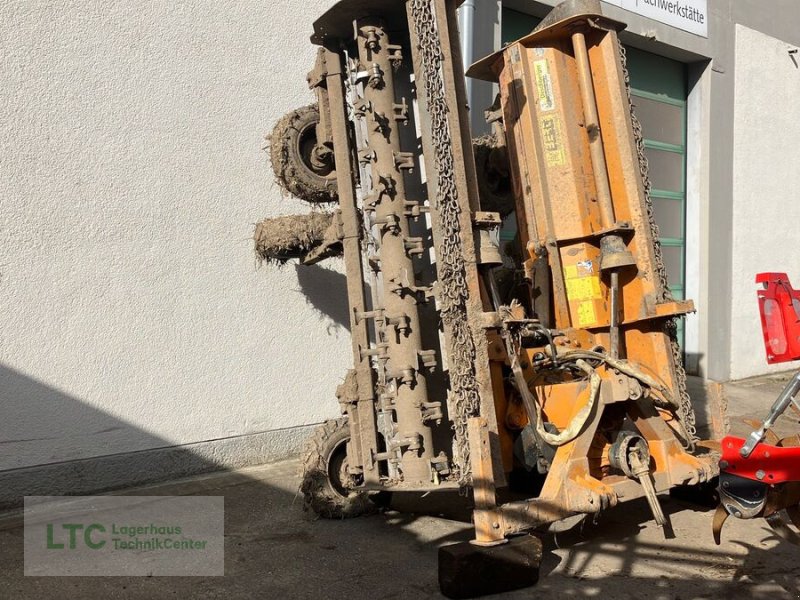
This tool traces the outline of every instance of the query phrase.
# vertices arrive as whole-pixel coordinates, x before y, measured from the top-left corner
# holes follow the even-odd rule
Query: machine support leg
[[[477,539],[439,548],[439,582],[442,593],[449,598],[472,598],[524,588],[537,583],[542,555],[542,541],[533,535],[518,536],[510,540],[505,540],[503,521],[496,502],[488,422],[482,417],[472,417],[468,422],[475,507],[474,516]]]
[[[468,420],[468,432],[473,469],[473,490],[475,506],[474,519],[476,536],[472,543],[477,545],[490,546],[501,544],[506,542],[503,531],[502,516],[497,508],[495,484],[493,473],[491,443],[487,420],[481,417],[474,417]]]

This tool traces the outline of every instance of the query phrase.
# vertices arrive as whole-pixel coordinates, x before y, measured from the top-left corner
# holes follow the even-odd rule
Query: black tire
[[[321,203],[336,202],[338,199],[332,151],[322,160],[313,160],[314,150],[317,145],[316,127],[320,119],[318,105],[312,104],[293,111],[283,116],[275,125],[269,138],[270,158],[277,182],[291,194],[303,200],[313,203]]]
[[[313,511],[323,518],[335,519],[352,518],[373,512],[378,508],[370,500],[366,492],[353,491],[348,484],[356,485],[360,482],[354,479],[348,482],[346,446],[350,438],[349,428],[346,417],[327,421],[316,429],[307,444],[303,465],[303,475],[301,490],[304,500],[304,509]]]

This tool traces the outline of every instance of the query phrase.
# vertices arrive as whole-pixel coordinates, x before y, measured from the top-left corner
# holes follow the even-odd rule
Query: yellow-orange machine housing
[[[530,526],[580,512],[590,512],[644,495],[645,486],[609,467],[610,433],[629,428],[645,439],[651,455],[650,474],[656,492],[706,479],[715,469],[712,458],[692,456],[693,418],[685,387],[685,376],[671,331],[674,318],[693,311],[692,301],[674,301],[669,293],[648,202],[641,147],[631,114],[624,59],[616,32],[625,26],[596,12],[575,14],[574,3],[563,3],[535,31],[474,65],[467,75],[499,82],[501,114],[514,187],[519,238],[532,284],[531,306],[544,325],[559,332],[553,343],[556,356],[594,349],[608,352],[614,364],[607,362],[595,369],[601,379],[599,399],[577,437],[557,449],[539,497],[497,506],[494,497],[492,465],[487,455],[478,463],[473,452],[473,474],[481,516],[476,518],[477,540],[488,543]],[[585,408],[592,391],[589,379],[556,381],[536,369],[537,357],[554,351],[545,347],[519,348],[519,357],[508,357],[499,335],[491,341],[498,427],[507,471],[511,457],[509,426],[518,427],[528,419],[519,402],[506,402],[499,361],[517,360],[547,422],[561,431]],[[471,446],[479,453],[481,436],[489,447],[485,424],[478,418],[471,423]],[[649,378],[651,386],[638,385]]]

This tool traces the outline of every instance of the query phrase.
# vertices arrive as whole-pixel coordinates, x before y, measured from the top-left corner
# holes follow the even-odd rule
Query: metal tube
[[[344,232],[343,246],[348,299],[349,303],[352,346],[358,386],[358,409],[351,415],[357,415],[361,445],[359,452],[365,467],[364,478],[366,483],[377,484],[380,480],[380,474],[371,462],[371,455],[377,450],[376,443],[377,439],[374,402],[374,380],[369,358],[361,354],[361,349],[369,346],[369,333],[367,323],[356,316],[359,311],[364,311],[366,307],[363,266],[361,256],[361,232],[359,224],[352,159],[348,143],[349,136],[347,128],[346,98],[342,79],[343,61],[337,52],[326,50],[324,55],[329,105],[332,115],[331,123],[335,160],[339,168],[337,172],[337,185]],[[351,422],[351,431],[354,426]]]
[[[493,305],[495,311],[499,310],[502,303],[500,294],[493,268],[487,270],[486,277],[488,280],[488,285]]]
[[[796,395],[800,392],[800,371],[798,371],[789,381],[770,409],[769,414],[760,428],[752,432],[740,450],[740,455],[745,458],[749,457],[753,450],[763,439],[766,432],[773,426],[775,422],[785,411],[794,400]]]
[[[615,270],[610,273],[610,327],[609,331],[610,345],[609,352],[612,358],[617,359],[620,355],[620,330],[619,315],[620,311],[619,302],[619,272]]]
[[[426,484],[432,481],[431,460],[434,456],[432,429],[424,422],[423,407],[429,400],[421,356],[422,346],[420,320],[414,276],[409,220],[406,214],[406,195],[403,170],[408,167],[407,159],[401,152],[399,129],[401,121],[395,118],[397,102],[395,95],[393,61],[398,57],[393,54],[389,38],[380,19],[372,18],[358,21],[357,45],[361,68],[367,72],[369,78],[364,84],[364,107],[363,114],[366,124],[368,146],[362,156],[371,162],[374,205],[374,221],[378,226],[376,239],[382,274],[383,330],[387,364],[386,385],[395,392],[394,406],[397,428],[394,438],[386,441],[389,448],[399,448],[404,482]]]
[[[537,425],[538,413],[534,397],[530,390],[519,360],[518,351],[507,328],[503,327],[501,334],[506,350],[515,383],[528,416],[530,424],[533,426]],[[499,310],[501,304],[501,300],[499,290],[494,273],[494,269],[488,269],[486,272],[486,277],[491,298],[495,310]]]
[[[585,126],[589,140],[590,154],[601,220],[601,224],[604,229],[615,227],[616,219],[610,187],[604,147],[600,130],[596,99],[594,91],[591,69],[585,37],[582,32],[575,32],[572,36],[573,47],[577,66],[579,84],[584,110]],[[618,358],[620,349],[620,333],[619,320],[620,304],[619,299],[620,289],[618,267],[634,262],[621,238],[617,234],[605,235],[601,245],[601,270],[611,270],[610,285],[610,311],[609,350],[613,358]]]
[[[469,65],[476,60],[474,49],[474,28],[476,8],[475,4],[475,0],[466,0],[458,9],[458,21],[462,54],[465,64]],[[465,81],[467,100],[468,106],[473,107],[473,92],[474,80],[468,77]]]
[[[584,34],[580,31],[572,34],[572,39],[577,68],[584,111],[585,127],[589,137],[590,154],[601,217],[602,228],[611,228],[616,221],[609,183],[608,174],[602,137],[600,133],[599,119],[587,47]]]

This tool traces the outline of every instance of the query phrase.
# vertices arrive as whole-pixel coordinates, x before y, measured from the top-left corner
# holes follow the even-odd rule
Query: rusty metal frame
[[[480,210],[456,17],[459,0],[426,0],[438,43],[436,81],[423,77],[429,59],[413,16],[422,0],[343,0],[317,21],[312,41],[324,47],[312,77],[325,101],[324,128],[329,128],[334,148],[340,202],[339,235],[344,251],[355,367],[338,396],[352,428],[348,455],[351,472],[363,474],[365,489],[432,490],[470,484],[474,492],[476,544],[501,544],[506,536],[577,513],[588,513],[645,495],[645,487],[627,476],[598,473],[596,435],[606,415],[613,410],[628,419],[648,443],[653,462],[650,484],[657,492],[708,478],[716,471],[710,461],[687,452],[668,423],[668,408],[656,409],[676,395],[677,374],[664,324],[670,318],[693,310],[691,301],[668,301],[657,271],[657,260],[618,54],[621,24],[603,17],[595,0],[570,0],[551,14],[536,31],[476,65],[470,73],[500,81],[502,109],[517,201],[517,215],[528,268],[536,282],[552,283],[553,310],[543,325],[562,334],[559,349],[538,348],[515,351],[505,347],[498,333],[513,319],[493,305],[476,229],[497,221]],[[429,210],[433,251],[439,257],[450,240],[440,225],[442,208],[436,199],[458,202],[457,236],[466,284],[464,318],[472,347],[469,368],[477,389],[478,407],[466,422],[465,440],[469,461],[460,481],[437,479],[431,431],[422,411],[431,410],[421,360],[424,355],[416,304],[426,292],[415,282],[413,254],[430,250],[410,234],[409,219]],[[510,461],[509,432],[504,422],[511,405],[502,369],[515,361],[538,395],[547,421],[564,430],[586,406],[591,392],[590,382],[569,377],[559,383],[536,381],[535,354],[566,352],[598,346],[610,347],[609,358],[628,360],[633,371],[608,363],[595,369],[601,381],[598,404],[572,440],[559,446],[539,497],[499,505],[495,491],[504,485]],[[429,204],[412,207],[403,180],[419,156],[402,145],[396,131],[398,99],[393,90],[393,64],[404,50],[411,59],[417,93],[417,117]],[[444,322],[442,356],[447,364],[462,359],[454,325]],[[452,165],[452,197],[441,199],[437,170],[444,163]],[[366,296],[368,270],[377,268],[380,306]],[[387,479],[381,468],[396,454],[404,481]],[[444,107],[435,124],[427,101],[434,86]],[[394,412],[394,439],[387,438],[380,413]],[[657,394],[646,397],[639,382],[648,378]],[[453,421],[461,399],[450,398],[448,416]],[[356,105],[347,95],[355,84],[361,95]],[[374,255],[367,256],[366,237],[376,240]],[[396,381],[398,393],[386,395],[386,381]],[[437,260],[439,288],[446,274]],[[442,149],[441,130],[447,131],[448,146]],[[404,40],[402,51],[393,46],[398,36]]]
[[[342,59],[337,47],[326,47],[323,54],[325,79],[330,111],[330,123],[337,169],[337,184],[343,228],[343,246],[348,299],[350,310],[350,326],[356,384],[345,404],[351,433],[351,441],[348,448],[348,453],[354,465],[362,465],[365,484],[379,484],[380,474],[371,458],[377,451],[377,439],[375,415],[375,395],[374,374],[368,357],[361,350],[369,347],[369,334],[366,321],[358,318],[358,314],[366,311],[366,299],[361,248],[361,229],[354,175],[356,171],[351,149],[351,137],[348,130]]]
[[[424,251],[421,240],[411,237],[407,221],[418,218],[424,209],[405,196],[404,173],[414,166],[414,157],[402,149],[396,134],[399,100],[392,91],[393,63],[404,52],[415,51],[414,44],[403,40],[404,50],[390,43],[390,37],[409,30],[405,2],[393,0],[374,2],[343,0],[316,21],[312,41],[325,47],[325,64],[312,71],[312,81],[321,81],[320,72],[325,71],[326,97],[329,113],[324,120],[332,132],[340,194],[341,226],[352,325],[356,385],[342,388],[339,400],[351,418],[351,472],[363,471],[365,488],[420,489],[444,489],[460,485],[455,479],[439,480],[431,465],[442,461],[431,454],[433,445],[425,414],[436,414],[436,404],[427,398],[424,370],[434,367],[431,351],[421,348],[420,323],[414,304],[430,295],[416,285],[411,255]],[[471,284],[470,297],[481,302],[471,227],[471,207],[477,207],[477,191],[466,112],[462,109],[451,125],[461,148],[454,149],[461,173],[467,158],[471,166],[469,192],[459,183],[460,198],[465,201],[465,256]],[[484,359],[479,378],[484,406],[491,408],[490,422],[495,422],[484,331],[477,326],[474,337]],[[367,70],[368,83],[356,82],[362,98],[357,106],[348,99],[345,81],[353,88],[354,67],[344,64],[345,52]],[[401,457],[403,481],[382,478],[378,463],[392,461],[395,450]],[[363,286],[368,269],[379,268],[379,298],[370,305]],[[380,433],[380,412],[390,406],[396,418],[394,438]],[[378,235],[376,255],[365,257],[365,235]],[[364,121],[366,134],[354,137],[354,118]],[[359,182],[359,163],[366,164],[372,175]],[[383,378],[398,384],[389,397]],[[362,191],[370,201],[359,200],[359,185],[372,187]],[[447,79],[454,88],[459,78],[452,75],[452,64]],[[449,2],[439,15],[445,15],[459,3]],[[429,190],[433,169],[427,161]],[[426,162],[430,148],[422,140]],[[457,40],[449,40],[446,45],[458,47]],[[468,176],[459,174],[459,182],[465,182]],[[440,27],[454,26],[445,19]],[[462,71],[460,95],[464,97]],[[434,226],[433,239],[437,244],[437,231]],[[320,258],[312,255],[308,263]]]
[[[463,0],[431,0],[442,47],[442,78],[447,106],[447,122],[452,143],[454,182],[460,207],[460,232],[468,288],[467,317],[475,347],[474,368],[480,399],[480,416],[485,422],[484,428],[491,442],[491,465],[481,466],[482,476],[489,479],[495,487],[506,485],[498,432],[498,427],[489,357],[484,314],[491,311],[479,272],[476,242],[473,235],[474,217],[480,209],[475,165],[471,145],[464,70],[456,23],[456,9]],[[424,80],[420,77],[418,98],[421,138],[426,168],[429,199],[437,197],[434,141]],[[423,71],[420,43],[415,30],[410,27],[411,45],[415,74]],[[444,334],[450,357],[454,356],[455,340],[452,332],[445,324]],[[436,252],[441,253],[441,231],[434,227],[433,236]],[[434,223],[440,220],[437,214],[437,207],[433,204],[430,208]],[[411,23],[410,4],[406,3],[409,8],[409,20]]]

